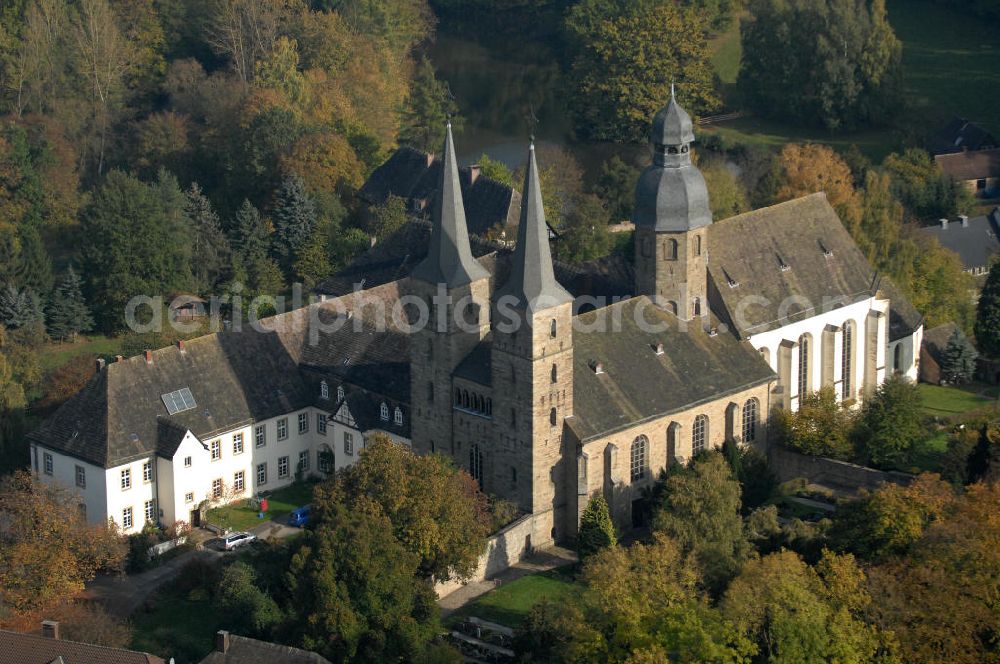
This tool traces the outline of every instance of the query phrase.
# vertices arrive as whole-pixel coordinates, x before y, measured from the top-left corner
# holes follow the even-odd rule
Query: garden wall
[[[808,482],[822,485],[836,491],[853,494],[862,489],[873,490],[883,483],[889,482],[906,486],[915,478],[910,474],[894,471],[884,471],[833,459],[803,455],[773,443],[768,452],[770,467],[781,483],[798,478],[805,478]]]
[[[468,583],[480,582],[493,577],[515,564],[531,553],[532,546],[532,534],[540,515],[530,514],[518,519],[488,538],[486,550],[480,557],[478,566],[471,578],[463,582],[456,580],[435,584],[435,592],[439,598],[449,595]]]

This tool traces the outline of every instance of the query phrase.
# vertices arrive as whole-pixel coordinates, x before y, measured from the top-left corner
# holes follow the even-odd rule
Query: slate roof
[[[317,404],[319,379],[327,375],[333,383],[347,382],[372,395],[379,405],[383,399],[404,409],[404,426],[389,429],[408,435],[409,372],[407,336],[393,330],[376,332],[365,323],[357,333],[350,320],[336,331],[329,325],[351,305],[362,308],[362,304],[328,301],[261,321],[262,331],[247,328],[213,334],[186,341],[183,349],[173,346],[152,351],[150,364],[142,355],[109,364],[28,436],[32,441],[105,468],[155,454],[171,457],[188,429],[202,440],[217,433]],[[187,386],[196,400],[196,407],[169,416],[160,396]],[[397,293],[394,284],[365,293],[368,303]],[[359,403],[359,419],[372,409]]]
[[[949,221],[946,228],[940,224],[923,227],[921,231],[937,239],[942,246],[958,254],[965,268],[970,269],[989,266],[994,255],[1000,251],[1000,208],[996,208],[989,214],[968,219],[964,227],[960,221]]]
[[[1000,147],[1000,143],[985,129],[965,119],[956,116],[938,132],[927,141],[927,150],[935,155],[940,154],[959,152],[967,150],[973,151]]]
[[[578,315],[574,331],[574,416],[568,421],[580,440],[584,441],[725,396],[775,379],[775,374],[754,348],[730,334],[709,335],[695,323],[682,332],[678,318],[654,306],[647,297],[641,296],[595,311]],[[645,331],[635,322],[636,310],[641,307],[646,320],[664,330],[659,332]],[[656,343],[663,343],[666,353],[655,355]],[[621,320],[620,329],[603,323],[609,320]],[[594,373],[595,362],[603,363],[603,374]],[[597,331],[582,331],[596,326]]]
[[[529,147],[529,155],[524,184],[525,199],[522,206],[517,239],[509,275],[503,286],[495,292],[495,298],[499,301],[505,297],[515,299],[515,306],[531,311],[544,309],[574,300],[555,278],[549,240],[548,227],[546,223],[534,145]]]
[[[412,276],[430,283],[444,284],[451,288],[463,286],[488,276],[488,272],[472,256],[469,244],[469,236],[459,178],[450,121],[446,128],[443,164],[438,188],[436,192],[433,210],[433,224],[427,255],[414,269]]]
[[[391,193],[407,200],[410,211],[420,214],[428,212],[441,180],[442,160],[408,146],[402,146],[385,163],[375,169],[358,193],[359,198],[371,205],[383,203]],[[459,168],[459,177],[468,225],[469,233],[473,235],[484,235],[493,227],[499,225],[505,226],[512,225],[519,215],[521,197],[519,192],[504,184],[479,174],[477,166]]]
[[[56,661],[65,664],[164,664],[164,660],[148,653],[81,643],[67,640],[50,638],[35,634],[26,634],[9,631],[0,630],[0,664],[51,664]]]
[[[283,645],[230,634],[228,650],[224,653],[217,650],[212,652],[203,659],[200,664],[331,664],[327,659],[316,653]]]
[[[888,328],[888,337],[890,342],[898,340],[912,335],[923,322],[923,317],[903,294],[896,284],[888,277],[881,275],[878,287],[890,301]]]
[[[943,154],[935,156],[935,160],[941,167],[944,173],[951,176],[957,180],[964,181],[1000,177],[1000,148],[987,150],[971,151],[949,154]]]
[[[922,346],[940,366],[944,363],[945,350],[951,337],[959,327],[953,322],[949,322],[924,331],[922,339]],[[974,339],[969,339],[970,343],[974,343]]]
[[[709,226],[708,241],[711,291],[724,305],[724,312],[741,312],[740,304],[749,296],[763,299],[742,307],[742,320],[726,320],[742,336],[764,332],[810,316],[820,311],[866,299],[874,293],[874,272],[822,192],[796,199],[732,217]],[[783,320],[779,320],[780,306],[790,298],[800,298],[811,305],[810,309],[792,307]]]
[[[650,142],[654,145],[671,145],[675,146],[694,142],[693,123],[688,113],[681,107],[677,101],[672,87],[671,97],[666,106],[659,110],[654,117],[651,127]]]

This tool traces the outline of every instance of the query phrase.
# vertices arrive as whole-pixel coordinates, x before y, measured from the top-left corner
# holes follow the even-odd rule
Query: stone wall
[[[463,581],[454,580],[435,584],[435,592],[439,598],[449,595],[468,583],[480,582],[494,577],[529,555],[533,548],[547,542],[538,542],[538,533],[533,536],[536,525],[542,526],[541,522],[546,515],[529,514],[518,519],[489,538],[485,552],[480,556],[479,565],[470,579]],[[551,514],[547,520],[551,522]]]
[[[826,458],[803,455],[773,443],[768,452],[770,466],[779,481],[783,482],[803,477],[811,483],[819,484],[844,493],[853,494],[862,489],[873,490],[883,483],[889,482],[901,485],[908,485],[914,478],[910,474],[894,471],[883,471],[842,461]]]

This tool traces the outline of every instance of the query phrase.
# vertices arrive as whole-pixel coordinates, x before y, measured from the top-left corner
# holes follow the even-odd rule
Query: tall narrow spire
[[[412,276],[430,283],[441,283],[450,288],[459,287],[489,276],[488,271],[480,265],[473,256],[471,251],[450,120],[447,125],[440,184],[436,193],[433,210],[433,227],[427,256],[413,271]]]
[[[555,279],[536,160],[533,142],[529,149],[529,155],[523,190],[518,237],[508,281],[496,294],[498,300],[506,295],[517,298],[516,306],[535,311],[572,301],[572,297]]]

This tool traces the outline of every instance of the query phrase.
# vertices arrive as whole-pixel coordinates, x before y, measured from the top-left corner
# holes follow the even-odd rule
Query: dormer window
[[[402,426],[403,422],[403,415],[402,410],[397,406],[394,412],[394,421],[397,426]]]
[[[329,399],[329,385],[325,380],[320,382],[320,395],[322,399],[327,400]]]
[[[679,154],[679,152],[678,147],[674,146],[669,146],[667,149],[667,154],[671,155],[675,155]]]
[[[680,150],[682,154],[687,154],[689,151],[689,146],[687,145],[683,145]]]
[[[380,416],[382,421],[389,421],[389,409],[387,403],[383,402],[380,407]]]
[[[342,385],[341,385],[337,387],[337,397],[338,401],[343,401],[345,397],[345,393],[344,389]]]

